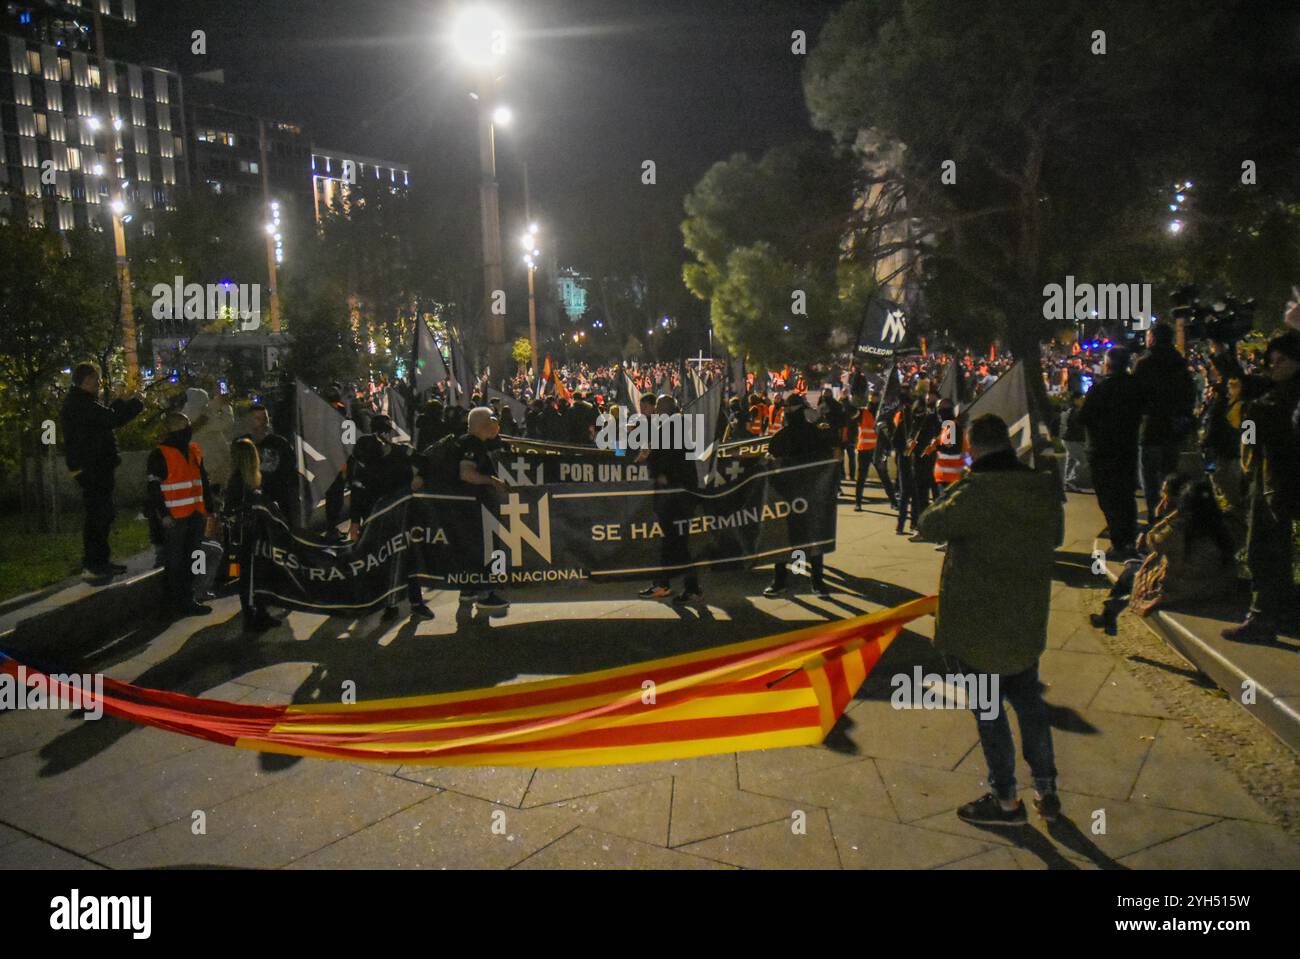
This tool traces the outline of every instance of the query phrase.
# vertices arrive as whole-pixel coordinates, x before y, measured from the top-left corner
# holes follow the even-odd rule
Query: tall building
[[[103,39],[95,29],[127,28],[136,21],[136,0],[96,0],[92,3],[10,2],[0,4],[0,218],[20,217],[61,230],[110,224],[109,199],[120,190],[127,215],[143,219],[147,231],[152,211],[173,208],[177,191],[186,185],[184,126],[180,77],[172,71],[99,57]]]
[[[571,322],[576,322],[585,314],[587,307],[587,293],[585,284],[591,279],[570,268],[564,268],[557,272],[555,283],[559,300]]]
[[[351,186],[365,181],[389,185],[394,192],[405,193],[410,186],[410,171],[408,166],[402,163],[317,147],[313,147],[311,159],[311,178],[316,222],[319,223],[331,204],[337,201],[346,210]]]

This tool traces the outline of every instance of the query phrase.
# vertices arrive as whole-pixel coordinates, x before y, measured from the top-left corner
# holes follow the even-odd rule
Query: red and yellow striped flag
[[[563,767],[662,761],[729,752],[821,743],[888,646],[909,621],[935,611],[935,597],[928,597],[888,610],[715,648],[574,676],[458,692],[342,705],[249,706],[145,689],[105,679],[104,712],[121,718],[246,749],[303,756],[453,766]],[[0,658],[0,671],[16,673],[17,663]]]

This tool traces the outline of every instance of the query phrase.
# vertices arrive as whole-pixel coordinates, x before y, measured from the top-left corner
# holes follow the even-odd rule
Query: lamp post
[[[538,354],[538,342],[536,316],[535,274],[540,253],[536,239],[538,231],[538,224],[530,224],[528,231],[520,240],[526,251],[524,261],[528,268],[529,318],[529,331],[531,350],[531,354],[535,361]]]
[[[259,118],[259,148],[263,198],[270,218],[267,227],[266,249],[268,269],[270,318],[271,333],[281,333],[281,306],[278,293],[278,272],[284,258],[283,237],[281,230],[281,206],[279,202],[271,199],[269,180],[268,155],[265,121]]]
[[[504,315],[494,312],[495,293],[504,289],[495,152],[495,127],[509,121],[509,112],[489,104],[498,79],[496,69],[504,52],[504,32],[502,20],[485,7],[473,6],[462,11],[453,27],[453,41],[460,56],[475,69],[480,169],[480,204],[484,270],[484,313],[488,342],[489,364],[494,371],[505,371],[507,361],[507,350]]]

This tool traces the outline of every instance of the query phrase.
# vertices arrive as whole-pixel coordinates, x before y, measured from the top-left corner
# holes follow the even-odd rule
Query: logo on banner
[[[509,550],[511,567],[524,567],[524,546],[526,542],[547,563],[551,563],[551,545],[549,503],[549,494],[543,494],[536,504],[536,528],[530,527],[525,518],[533,507],[521,501],[519,494],[511,493],[506,504],[499,507],[501,521],[486,507],[481,507],[483,526],[484,563],[491,563],[494,541],[499,541]],[[502,520],[508,521],[508,525],[503,525]]]
[[[898,343],[906,339],[907,333],[906,318],[902,311],[895,310],[888,313],[882,331],[881,342]]]

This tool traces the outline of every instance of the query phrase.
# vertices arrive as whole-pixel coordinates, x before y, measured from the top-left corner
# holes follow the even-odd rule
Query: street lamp
[[[493,370],[505,371],[507,355],[505,317],[492,310],[496,291],[504,290],[500,227],[498,186],[496,181],[495,126],[509,120],[508,115],[499,120],[495,115],[505,108],[492,108],[488,104],[499,77],[497,68],[505,52],[505,23],[491,8],[477,4],[461,9],[452,26],[451,40],[461,60],[471,67],[475,75],[475,97],[478,113],[480,170],[480,204],[484,267],[484,313],[488,336],[489,364]]]
[[[538,344],[536,318],[535,275],[540,255],[540,249],[537,244],[538,225],[531,223],[528,230],[521,238],[521,244],[525,250],[524,261],[528,268],[529,314],[529,330],[532,355],[535,359],[538,354]]]
[[[512,113],[509,107],[503,105],[495,108],[493,112],[493,121],[496,126],[504,127],[509,125],[512,119]]]

